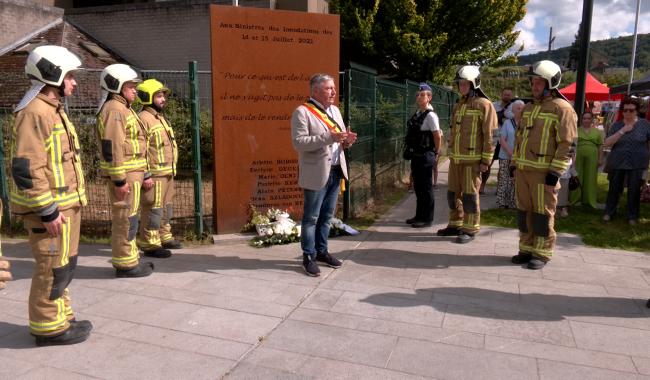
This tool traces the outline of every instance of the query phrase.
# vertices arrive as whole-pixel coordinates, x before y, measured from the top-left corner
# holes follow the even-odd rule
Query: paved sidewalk
[[[113,279],[108,246],[82,245],[79,269],[71,287],[77,317],[91,319],[95,326],[93,336],[83,344],[65,347],[35,348],[27,329],[27,300],[32,264],[25,241],[3,241],[3,252],[12,261],[16,280],[0,293],[0,379],[84,378],[137,379],[423,379],[650,379],[650,310],[644,307],[650,293],[650,255],[584,247],[576,236],[560,235],[555,259],[541,271],[531,271],[508,262],[517,249],[517,231],[484,227],[476,240],[466,245],[456,245],[451,238],[436,237],[434,231],[446,224],[445,173],[441,173],[441,188],[437,192],[435,227],[417,231],[402,223],[415,210],[413,195],[407,198],[362,236],[331,240],[331,251],[346,261],[340,270],[325,269],[318,280],[302,274],[298,244],[257,249],[241,244],[183,250],[168,260],[156,260],[156,274],[144,279]],[[482,196],[482,207],[491,205],[494,195]]]

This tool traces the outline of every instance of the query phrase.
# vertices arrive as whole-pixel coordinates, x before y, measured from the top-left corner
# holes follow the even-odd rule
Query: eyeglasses
[[[624,113],[629,112],[636,112],[636,109],[627,108],[623,108],[623,111]]]

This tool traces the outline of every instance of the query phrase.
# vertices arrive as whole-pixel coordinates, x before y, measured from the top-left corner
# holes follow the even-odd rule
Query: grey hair
[[[514,101],[513,101],[511,105],[511,106],[518,105],[525,105],[525,102],[523,100],[519,99],[518,99]]]
[[[313,92],[317,86],[324,82],[329,81],[334,81],[333,77],[327,74],[319,73],[313,75],[310,79],[310,90]]]

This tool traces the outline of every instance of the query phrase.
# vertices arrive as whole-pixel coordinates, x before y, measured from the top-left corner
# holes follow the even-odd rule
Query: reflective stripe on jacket
[[[20,214],[35,213],[42,216],[50,215],[57,210],[64,210],[77,206],[85,206],[87,202],[81,161],[79,140],[74,127],[63,110],[63,104],[40,93],[23,109],[17,113],[12,135],[11,152],[11,171],[13,180],[10,190],[10,202],[13,213]]]
[[[163,115],[150,106],[145,106],[143,110],[138,114],[147,131],[148,160],[149,170],[153,176],[175,175],[178,156],[178,150],[173,131],[169,123]]]
[[[146,150],[146,133],[142,124],[137,115],[127,104],[126,100],[121,96],[113,94],[111,98],[103,105],[97,117],[97,134],[101,151],[100,164],[102,171],[102,176],[109,177],[114,181],[125,181],[127,172],[147,171]]]
[[[565,100],[548,96],[541,100],[530,103],[524,107],[521,122],[516,131],[516,143],[512,158],[511,166],[521,169],[535,171],[556,173],[559,178],[569,167],[569,152],[572,144],[577,137],[577,117],[571,105]]]
[[[450,140],[448,148],[448,154],[453,163],[470,163],[481,162],[487,165],[491,164],[495,147],[492,136],[493,132],[498,128],[496,111],[490,101],[481,97],[464,97],[455,104],[452,113],[450,129]]]

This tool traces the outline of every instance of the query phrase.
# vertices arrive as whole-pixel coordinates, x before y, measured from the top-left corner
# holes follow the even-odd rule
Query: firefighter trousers
[[[115,197],[115,184],[109,179],[107,182],[112,215],[111,237],[112,255],[112,264],[117,269],[130,269],[136,267],[139,263],[139,255],[138,248],[136,244],[136,236],[138,229],[138,212],[140,200],[140,195],[144,174],[145,173],[140,171],[126,173],[126,180],[130,187],[130,190],[125,199],[119,202]]]
[[[520,233],[519,248],[521,252],[530,253],[537,258],[548,262],[552,258],[556,237],[554,226],[554,216],[557,203],[557,194],[545,191],[545,183],[546,173],[516,169],[515,187],[518,212],[517,219]]]
[[[48,336],[61,334],[69,328],[69,321],[74,318],[68,287],[74,276],[77,260],[81,215],[79,206],[59,212],[65,216],[66,221],[62,226],[62,233],[57,237],[52,237],[47,231],[39,216],[34,214],[26,215],[23,221],[28,233],[29,243],[35,262],[29,297],[29,323],[30,331],[33,335]]]
[[[173,240],[171,229],[170,221],[173,217],[174,181],[172,175],[153,177],[154,186],[148,191],[142,191],[141,196],[141,208],[140,228],[137,240],[138,247],[146,251],[161,248],[163,243]]]
[[[450,209],[448,227],[452,227],[459,228],[461,231],[471,235],[478,233],[480,226],[480,202],[478,193],[481,182],[481,175],[479,166],[479,162],[473,163],[454,163],[453,161],[449,163],[448,186],[447,201]]]

